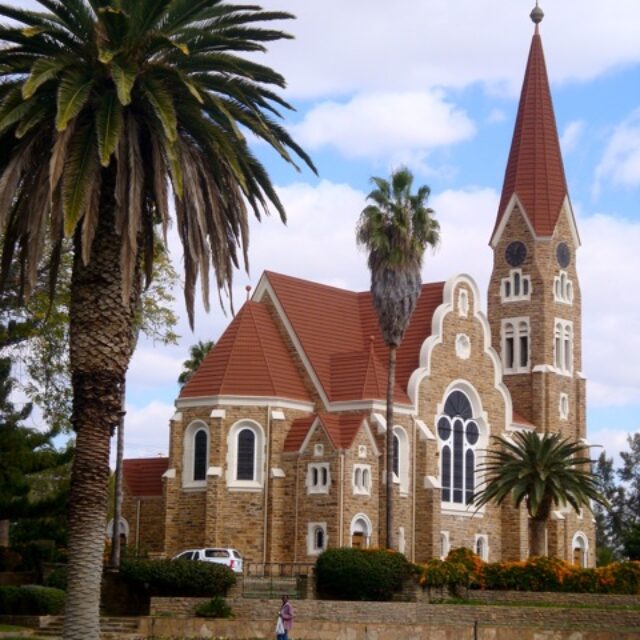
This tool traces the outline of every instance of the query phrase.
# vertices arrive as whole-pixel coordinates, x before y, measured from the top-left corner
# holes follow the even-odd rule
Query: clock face
[[[526,257],[527,253],[526,247],[524,243],[520,241],[514,241],[507,246],[505,252],[505,258],[508,264],[513,267],[518,267],[523,263]]]
[[[556,256],[558,264],[562,268],[566,268],[570,264],[571,258],[571,251],[567,244],[561,241],[557,246],[556,251]]]

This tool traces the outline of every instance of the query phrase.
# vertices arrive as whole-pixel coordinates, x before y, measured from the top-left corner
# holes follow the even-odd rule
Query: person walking
[[[294,611],[287,595],[282,595],[282,604],[279,613],[279,618],[282,622],[282,626],[283,632],[277,633],[277,640],[290,640],[289,633],[293,626]],[[277,630],[279,632],[279,624]]]

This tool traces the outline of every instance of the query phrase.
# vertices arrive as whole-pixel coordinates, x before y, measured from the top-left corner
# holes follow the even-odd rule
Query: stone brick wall
[[[313,635],[311,631],[321,629],[323,623],[337,624],[333,631],[356,625],[366,625],[370,630],[381,624],[387,632],[397,635],[382,635],[377,637],[428,638],[427,629],[433,634],[438,627],[459,626],[469,631],[477,621],[483,629],[512,628],[519,634],[506,637],[521,639],[532,636],[523,635],[526,628],[557,630],[553,638],[558,638],[560,630],[567,629],[573,634],[586,630],[606,632],[614,629],[618,635],[592,636],[614,640],[625,637],[626,633],[640,632],[640,617],[637,610],[594,608],[575,608],[579,602],[567,602],[568,607],[553,607],[482,605],[448,605],[421,603],[318,601],[301,600],[293,602],[295,617],[294,629],[296,638],[309,638],[332,637],[327,635]],[[236,618],[244,623],[262,621],[274,625],[280,604],[279,600],[240,599],[228,599]],[[159,613],[186,616],[202,599],[154,598],[151,604],[152,615]],[[571,594],[539,594],[553,597],[558,605],[566,602],[556,597]],[[573,640],[590,636],[571,635]],[[356,635],[343,636],[334,635],[333,638],[344,637],[352,638]],[[402,628],[402,635],[398,635],[398,626]],[[596,607],[604,603],[595,602]],[[545,604],[549,600],[539,600]],[[205,623],[201,618],[199,624]]]
[[[165,509],[163,496],[137,497],[130,495],[125,488],[122,505],[122,514],[129,524],[129,536],[127,543],[130,549],[136,549],[141,552],[158,553],[164,551],[164,537],[165,529],[164,525]]]

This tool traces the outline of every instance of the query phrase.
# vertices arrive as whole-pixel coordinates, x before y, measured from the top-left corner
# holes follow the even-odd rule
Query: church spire
[[[539,32],[539,24],[545,15],[537,3],[530,15],[535,27],[522,88],[515,127],[505,175],[494,235],[498,228],[513,195],[517,196],[537,236],[550,236],[553,232],[559,217],[564,200],[568,193],[541,39]]]

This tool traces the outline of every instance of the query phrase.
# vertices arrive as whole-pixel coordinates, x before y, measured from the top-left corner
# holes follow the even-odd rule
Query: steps
[[[106,640],[127,639],[132,640],[143,637],[138,634],[138,619],[134,617],[101,617],[100,621],[101,635],[101,639]],[[49,617],[48,623],[40,627],[37,632],[38,636],[54,638],[62,636],[63,624],[64,618],[61,616]]]

